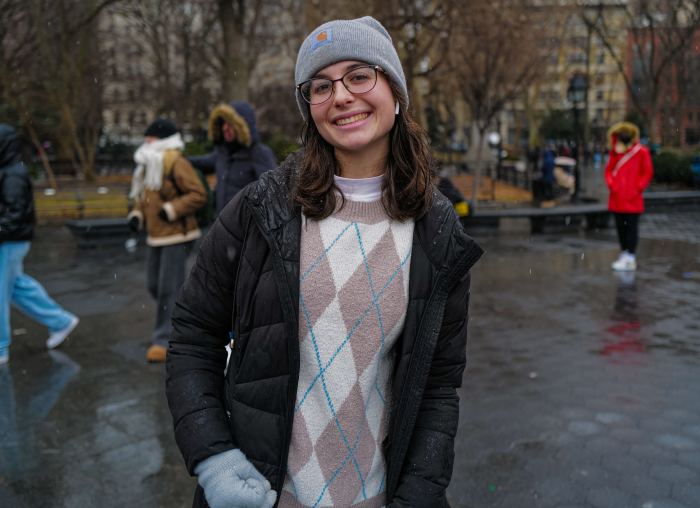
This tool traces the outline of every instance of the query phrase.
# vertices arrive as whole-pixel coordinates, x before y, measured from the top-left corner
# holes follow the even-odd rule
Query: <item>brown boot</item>
[[[152,344],[148,349],[146,353],[146,358],[149,363],[162,363],[166,361],[167,348],[164,346],[156,344]]]

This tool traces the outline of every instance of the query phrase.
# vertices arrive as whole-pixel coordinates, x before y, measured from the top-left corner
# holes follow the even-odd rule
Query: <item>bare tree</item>
[[[527,1],[499,0],[474,0],[470,5],[470,15],[462,17],[453,26],[450,56],[454,89],[470,107],[473,125],[477,135],[477,141],[474,165],[475,173],[472,197],[472,202],[476,204],[481,175],[485,133],[508,103],[514,101],[536,78],[541,71],[553,40],[546,36],[545,23],[547,14],[543,11],[533,11]]]
[[[414,79],[423,77],[427,78],[444,64],[451,26],[449,2],[438,0],[431,2],[427,2],[420,0],[397,0],[381,1],[377,0],[375,8],[376,13],[390,32],[401,56],[409,88],[413,88],[412,84]]]
[[[218,12],[212,0],[195,0],[184,2],[173,0],[152,0],[144,1],[128,0],[122,2],[112,15],[121,17],[126,25],[134,28],[129,37],[115,32],[126,27],[113,28],[113,32],[104,34],[114,49],[106,55],[109,65],[115,65],[123,75],[117,76],[127,87],[128,95],[136,98],[150,110],[169,116],[180,125],[191,126],[198,122],[201,112],[208,110],[212,101],[211,90],[220,87],[217,50],[211,41],[217,39],[218,29],[212,34],[212,26],[216,26]]]
[[[593,15],[589,4],[583,18],[592,26],[617,66],[624,80],[632,106],[648,126],[651,141],[655,143],[660,141],[659,115],[661,104],[661,93],[666,83],[673,73],[673,67],[679,60],[693,39],[693,35],[700,25],[700,0],[632,0],[628,2],[617,2],[618,7],[622,9],[625,22],[623,26],[615,26],[612,18],[604,15],[605,5],[602,1],[597,4]],[[620,30],[625,30],[628,35],[628,44],[620,44]]]
[[[96,40],[96,18],[103,9],[118,0],[93,0],[85,2],[74,0],[44,0],[16,1],[8,0],[0,9],[0,25],[2,29],[2,65],[0,71],[0,91],[3,101],[15,111],[23,127],[28,133],[52,179],[52,173],[39,139],[37,126],[41,125],[57,143],[60,155],[72,159],[80,174],[91,179],[94,174],[94,161],[101,121],[101,77]],[[43,120],[52,118],[52,123]]]
[[[218,10],[218,19],[222,32],[222,84],[224,96],[242,99],[247,99],[249,94],[249,78],[261,47],[258,43],[264,4],[264,0],[217,0]]]

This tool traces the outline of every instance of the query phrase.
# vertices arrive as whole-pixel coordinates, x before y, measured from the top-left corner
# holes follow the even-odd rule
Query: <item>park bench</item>
[[[607,209],[607,203],[593,202],[560,205],[550,208],[541,208],[533,206],[524,206],[515,208],[489,209],[484,208],[478,209],[470,216],[463,218],[463,222],[466,228],[481,227],[498,228],[501,219],[516,218],[529,219],[531,233],[542,233],[548,223],[568,226],[572,225],[577,226],[583,218],[587,230],[608,228],[610,215]],[[645,193],[644,197],[646,210],[650,212],[676,210],[682,207],[700,207],[700,191],[659,191]]]
[[[501,219],[514,219],[521,218],[530,220],[530,229],[532,233],[543,233],[547,223],[553,224],[555,222],[559,225],[577,225],[583,217],[587,229],[607,228],[609,219],[609,214],[606,203],[586,203],[557,206],[550,208],[526,207],[499,209],[477,209],[474,214],[464,219],[465,227],[498,227]]]
[[[123,244],[126,240],[135,234],[129,229],[127,218],[87,218],[69,220],[65,222],[66,227],[70,230],[74,237],[79,248],[92,248],[100,246]]]
[[[587,229],[602,229],[608,227],[610,221],[606,203],[585,203],[560,205],[550,208],[540,208],[533,206],[524,206],[516,208],[491,209],[483,208],[478,209],[472,214],[462,219],[466,228],[480,227],[498,228],[501,219],[516,218],[529,219],[531,233],[542,233],[547,225],[577,226],[583,219]],[[124,218],[84,218],[65,221],[65,224],[74,236],[79,247],[93,248],[102,245],[122,244],[134,235],[128,227],[128,221]],[[680,207],[700,207],[700,191],[665,191],[645,193],[645,204],[649,212],[678,209]]]

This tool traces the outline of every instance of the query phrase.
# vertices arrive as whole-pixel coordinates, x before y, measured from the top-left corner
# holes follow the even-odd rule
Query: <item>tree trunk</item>
[[[471,209],[470,213],[476,210],[478,205],[478,194],[481,178],[483,155],[483,147],[486,128],[478,128],[478,132],[479,138],[478,137],[476,158],[474,162],[474,174],[472,182],[473,186],[472,190]]]
[[[649,141],[651,146],[660,143],[661,139],[658,115],[659,113],[658,95],[650,98],[648,110]]]
[[[660,137],[659,127],[658,123],[657,112],[654,110],[650,111],[649,122],[649,141],[651,146],[659,143],[661,138]]]
[[[53,171],[45,151],[42,146],[37,134],[30,122],[25,122],[25,127],[30,136],[30,140],[36,149],[48,178],[50,185],[54,190],[58,189],[57,183]]]
[[[222,67],[222,87],[223,95],[229,100],[233,99],[248,100],[248,80],[249,74],[244,60],[241,55],[245,55],[249,48],[242,31],[243,25],[243,20],[238,20],[231,0],[218,0],[219,21],[222,27],[223,39],[223,55],[224,59]]]
[[[67,131],[74,153],[73,159],[77,164],[84,179],[90,181],[94,180],[95,176],[94,171],[94,150],[91,146],[88,150],[82,145],[72,113],[68,104],[63,104],[61,108],[62,117],[67,127]],[[76,177],[81,176],[79,172]]]
[[[584,103],[582,139],[578,148],[580,158],[583,162],[584,166],[588,164],[588,153],[587,144],[590,137],[590,129],[589,114],[590,100],[589,100],[591,88],[591,65],[590,61],[591,57],[591,46],[593,31],[591,26],[587,25],[586,51],[585,70],[586,85]]]

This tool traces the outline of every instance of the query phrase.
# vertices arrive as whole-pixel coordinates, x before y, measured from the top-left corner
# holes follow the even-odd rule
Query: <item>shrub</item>
[[[207,140],[205,139],[201,141],[194,140],[194,141],[187,142],[183,151],[183,154],[188,157],[193,156],[203,155],[209,153],[212,149],[212,144]]]
[[[289,154],[293,153],[299,149],[300,145],[282,133],[278,132],[273,132],[265,142],[273,151],[278,161],[283,161]]]
[[[686,185],[692,185],[693,181],[691,166],[693,154],[684,153],[668,150],[664,150],[653,156],[654,174],[654,181],[660,183],[680,183]]]

